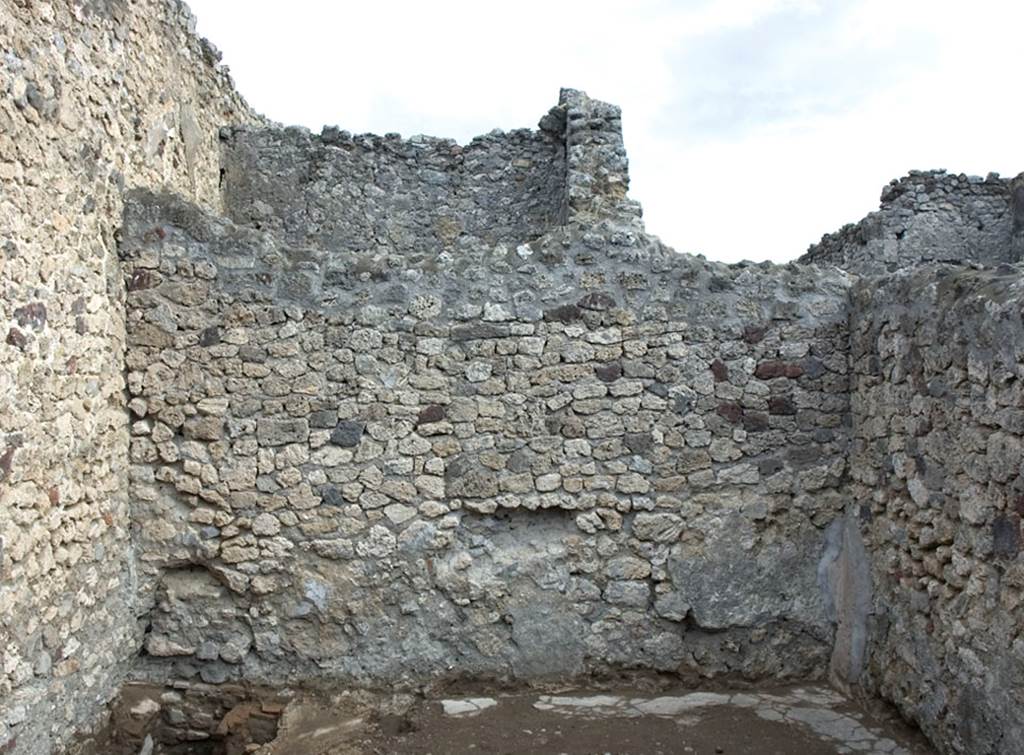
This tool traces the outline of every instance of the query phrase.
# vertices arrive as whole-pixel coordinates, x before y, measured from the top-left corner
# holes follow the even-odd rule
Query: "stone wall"
[[[943,171],[913,171],[906,177],[892,181],[882,192],[880,208],[856,224],[847,225],[834,234],[827,234],[802,257],[800,261],[834,265],[862,275],[874,275],[928,262],[956,262],[973,261],[986,265],[1020,261],[1024,255],[1024,176],[1011,180],[992,174],[985,178],[949,174]]]
[[[937,265],[902,272],[886,280],[872,279],[856,286],[851,327],[852,403],[855,434],[850,459],[851,494],[859,510],[872,566],[875,595],[867,673],[868,685],[896,703],[945,752],[1016,753],[1024,739],[1022,684],[1024,672],[1024,561],[1021,557],[1021,520],[1024,515],[1024,326],[1020,305],[1024,288],[1023,268],[1007,265],[984,271]]]
[[[303,130],[235,129],[225,133],[224,176],[228,216],[240,223],[278,232],[294,245],[315,247],[341,259],[390,251],[413,259],[445,252],[457,254],[475,245],[530,240],[562,220],[565,177],[564,146],[560,131],[497,131],[475,139],[463,147],[448,139],[421,137],[403,140],[398,136],[353,135],[330,128],[318,137]]]
[[[0,1],[0,180],[0,751],[47,754],[95,719],[130,664],[139,678],[396,685],[450,677],[536,679],[628,667],[752,679],[831,677],[890,698],[946,752],[1013,753],[1024,733],[1021,520],[1024,516],[1021,273],[1024,244],[1024,181],[915,172],[884,190],[881,210],[812,246],[802,265],[723,265],[675,253],[645,233],[629,188],[619,109],[568,89],[535,131],[495,132],[463,146],[444,140],[269,128],[236,94],[212,47],[194,37],[188,11],[171,0]]]
[[[325,254],[329,278],[346,278],[355,270],[377,275],[382,260],[390,255],[394,267],[432,263],[440,255],[476,255],[481,248],[524,244],[566,223],[592,221],[601,217],[639,218],[640,207],[627,199],[628,169],[618,108],[569,89],[562,91],[558,104],[541,120],[538,130],[493,131],[462,146],[450,140],[419,135],[403,141],[399,135],[356,135],[331,127],[316,136],[303,129],[236,128],[223,130],[223,188],[227,216],[240,225],[270,231],[292,245]]]
[[[468,244],[459,255],[375,256],[375,268],[300,244],[271,222],[270,231],[241,227],[172,197],[137,193],[128,205],[122,247],[128,292],[128,387],[132,397],[132,498],[137,508],[141,584],[153,607],[140,676],[308,681],[332,678],[374,685],[448,677],[567,677],[598,669],[623,666],[758,679],[826,674],[834,629],[817,574],[829,526],[841,514],[848,422],[846,275],[810,267],[726,266],[675,253],[643,233],[634,206],[625,200],[625,163],[614,110],[574,92],[561,117],[579,123],[568,225],[532,240]]]
[[[212,208],[219,207],[217,126],[257,120],[234,91],[226,74],[215,66],[215,50],[192,36],[189,12],[177,2],[105,0],[43,2],[0,0],[0,365],[0,655],[0,752],[49,753],[79,725],[91,723],[116,685],[123,661],[135,654],[141,640],[135,618],[127,491],[128,422],[124,409],[124,345],[123,286],[116,256],[115,234],[121,222],[123,191],[132,185],[167,186]]]

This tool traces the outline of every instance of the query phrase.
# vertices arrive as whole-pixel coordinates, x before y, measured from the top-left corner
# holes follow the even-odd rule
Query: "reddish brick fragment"
[[[797,378],[804,374],[803,368],[797,364],[787,363],[780,360],[768,360],[759,363],[755,370],[755,377],[765,380],[768,380],[780,377]]]
[[[6,339],[6,343],[23,351],[27,343],[27,338],[22,332],[15,328],[11,328],[8,333]]]
[[[723,402],[718,406],[717,411],[718,414],[730,422],[735,423],[739,422],[743,416],[743,410],[738,404],[731,402]]]
[[[755,369],[755,377],[760,379],[767,380],[785,376],[786,372],[786,364],[777,360],[761,361]]]

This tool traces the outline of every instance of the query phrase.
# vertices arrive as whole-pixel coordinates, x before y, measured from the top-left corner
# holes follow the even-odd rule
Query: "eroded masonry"
[[[886,187],[879,212],[824,239],[797,263],[724,265],[672,251],[644,230],[638,206],[627,198],[628,175],[618,109],[567,89],[536,129],[492,133],[468,143],[276,127],[250,112],[177,2],[50,4],[0,0],[5,97],[0,103],[0,318],[0,752],[49,753],[96,724],[121,681],[411,686],[432,679],[567,679],[622,668],[757,681],[827,679],[847,691],[889,699],[944,752],[1013,753],[1024,735],[1024,559],[1021,555],[1024,478],[1023,182],[917,172]]]

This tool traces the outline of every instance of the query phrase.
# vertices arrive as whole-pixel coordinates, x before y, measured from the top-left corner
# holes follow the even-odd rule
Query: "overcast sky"
[[[304,0],[189,0],[201,33],[218,46],[248,102],[274,120],[319,130],[325,123],[355,132],[445,135],[463,142],[495,128],[531,127],[557,100],[559,87],[573,87],[622,106],[625,139],[631,166],[631,195],[643,203],[647,228],[675,248],[725,261],[796,258],[820,236],[875,209],[882,185],[912,169],[944,168],[957,173],[1014,175],[1024,169],[1024,65],[1020,57],[1024,5],[1014,0],[518,0],[348,2]]]

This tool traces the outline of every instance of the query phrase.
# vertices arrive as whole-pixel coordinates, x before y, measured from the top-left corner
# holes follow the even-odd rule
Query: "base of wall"
[[[79,742],[71,755],[290,755],[326,755],[392,752],[414,753],[545,752],[726,752],[730,753],[799,752],[808,753],[861,752],[924,755],[932,752],[921,734],[904,724],[882,703],[859,704],[819,684],[788,685],[686,684],[672,676],[622,672],[600,679],[564,680],[557,684],[528,686],[473,682],[435,684],[406,692],[336,689],[277,689],[253,686],[196,684],[178,680],[164,684],[133,683],[126,686],[112,709],[111,723],[101,735]]]

